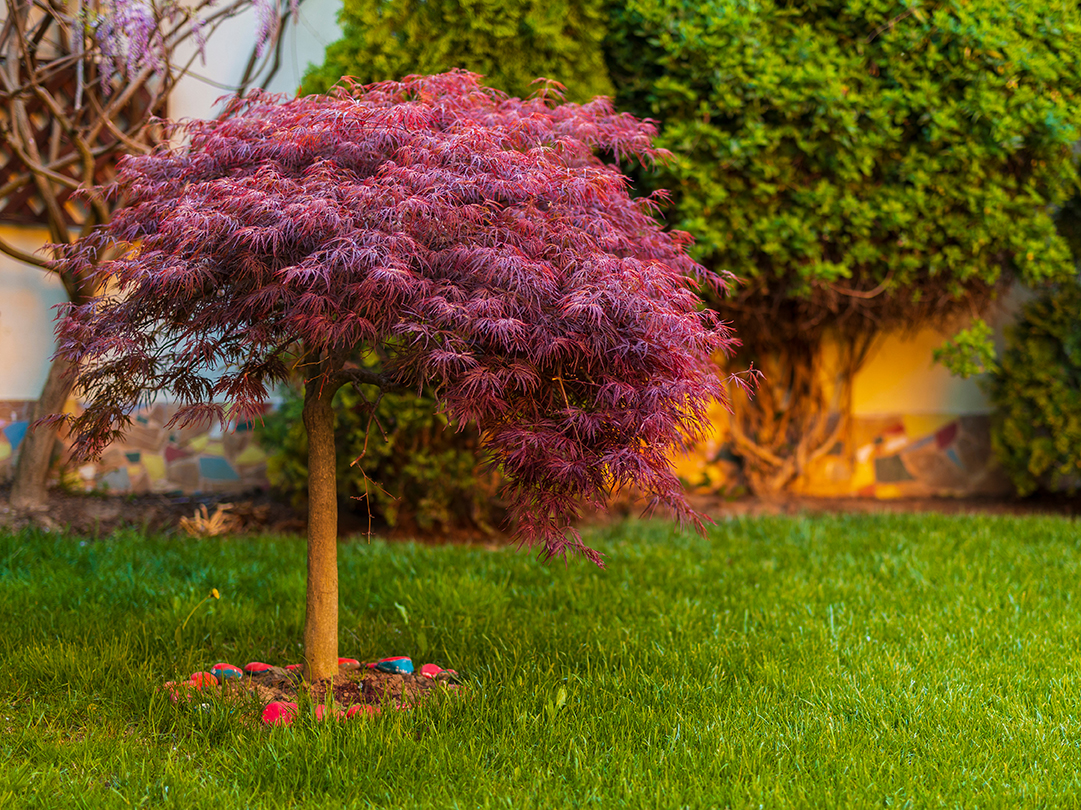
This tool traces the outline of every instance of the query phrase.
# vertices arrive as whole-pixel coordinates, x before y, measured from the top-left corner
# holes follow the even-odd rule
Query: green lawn
[[[91,543],[45,534],[0,535],[0,807],[512,807],[1077,807],[1081,802],[1081,630],[1081,530],[1070,519],[885,515],[731,521],[714,528],[705,540],[659,523],[628,523],[595,532],[587,538],[608,556],[604,571],[580,561],[546,566],[515,550],[353,543],[341,548],[341,654],[366,659],[400,653],[459,669],[471,682],[470,697],[341,725],[303,723],[270,731],[251,725],[255,709],[173,707],[156,685],[219,661],[298,661],[303,602],[303,543],[281,538],[198,541],[127,535]],[[176,628],[213,587],[222,597],[199,606],[177,644]]]

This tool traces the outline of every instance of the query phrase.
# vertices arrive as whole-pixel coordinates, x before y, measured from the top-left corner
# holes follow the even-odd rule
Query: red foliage
[[[124,252],[94,269],[110,294],[71,311],[59,329],[59,353],[82,366],[79,382],[90,406],[73,424],[83,455],[96,455],[127,423],[127,413],[152,392],[166,392],[184,405],[181,422],[214,416],[226,422],[258,413],[270,386],[295,369],[342,383],[432,390],[454,421],[475,420],[506,479],[518,539],[542,544],[548,556],[585,548],[570,525],[583,501],[600,506],[614,487],[632,484],[695,522],[666,456],[704,426],[708,401],[726,396],[711,357],[737,345],[730,331],[702,307],[694,288],[703,283],[724,287],[728,280],[710,273],[687,257],[688,234],[664,231],[653,217],[655,200],[630,198],[627,179],[597,153],[649,162],[665,156],[652,145],[653,125],[614,112],[608,100],[559,105],[543,95],[523,102],[480,86],[473,74],[458,72],[340,90],[336,96],[281,101],[261,94],[234,102],[223,119],[188,123],[189,146],[124,159],[114,190],[129,201],[110,224],[69,249],[61,260],[68,268],[89,271],[105,250]],[[346,362],[366,350],[382,358],[379,374]]]

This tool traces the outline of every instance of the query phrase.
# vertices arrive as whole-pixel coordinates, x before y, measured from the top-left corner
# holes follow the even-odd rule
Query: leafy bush
[[[479,434],[473,425],[459,431],[446,420],[429,397],[410,394],[385,394],[377,407],[375,420],[369,420],[364,401],[352,387],[341,388],[334,397],[335,431],[338,494],[341,498],[357,499],[355,509],[395,527],[426,530],[475,529],[490,533],[505,515],[497,499],[498,475],[478,460]],[[280,407],[266,417],[262,441],[270,453],[267,472],[272,485],[299,506],[305,503],[308,485],[308,443],[302,420],[303,394],[288,388]]]
[[[769,382],[752,406],[738,402],[732,431],[753,485],[762,490],[780,488],[843,434],[843,420],[830,422],[829,411],[845,414],[851,381],[881,330],[937,324],[958,311],[979,310],[1013,276],[1031,283],[1066,278],[1073,272],[1067,240],[1057,233],[1051,211],[1068,197],[1078,178],[1073,151],[1081,120],[1081,21],[1076,4],[1041,1],[948,0],[933,4],[887,0],[626,0],[615,5],[609,22],[608,65],[620,108],[662,121],[658,143],[675,152],[676,161],[655,174],[640,173],[639,184],[673,189],[674,225],[696,234],[696,257],[712,269],[728,269],[748,282],[733,298],[714,301],[723,317],[735,323],[746,348],[738,362],[765,366]],[[826,364],[822,348],[835,338],[842,362]]]
[[[597,95],[611,96],[614,92],[606,74],[602,45],[606,32],[605,0],[504,0],[479,7],[458,0],[346,0],[339,17],[344,36],[327,48],[324,65],[310,67],[301,86],[304,93],[325,92],[343,76],[352,76],[363,83],[398,78],[407,74],[440,72],[459,67],[485,75],[487,85],[523,97],[531,92],[530,82],[541,76],[566,84],[570,101],[587,101]]]
[[[1039,488],[1077,490],[1081,482],[1081,286],[1076,281],[1060,285],[1026,304],[1017,320],[1007,332],[1007,345],[998,368],[993,368],[985,386],[996,409],[993,422],[992,439],[996,453],[1021,494],[1027,495]]]

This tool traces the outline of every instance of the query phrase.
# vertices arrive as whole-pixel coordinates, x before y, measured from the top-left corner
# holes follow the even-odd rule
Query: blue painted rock
[[[412,674],[414,670],[412,660],[406,656],[395,656],[381,659],[375,663],[374,668],[379,671],[394,674]]]
[[[262,722],[266,725],[290,725],[296,717],[298,709],[297,704],[290,702],[275,701],[268,704],[265,708],[262,715]]]
[[[233,678],[239,679],[243,676],[244,672],[239,668],[233,665],[226,663],[217,663],[209,670],[219,681],[224,683],[226,679]]]
[[[243,669],[246,674],[253,675],[260,674],[275,669],[271,665],[260,662],[251,662],[246,664]]]
[[[218,685],[218,679],[211,672],[195,672],[190,677],[189,682],[199,689]]]
[[[361,665],[359,661],[355,659],[338,657],[339,670],[350,671],[358,670]]]

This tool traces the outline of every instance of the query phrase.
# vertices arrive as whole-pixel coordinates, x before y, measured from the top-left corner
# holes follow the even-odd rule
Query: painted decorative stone
[[[355,659],[338,657],[339,670],[352,671],[359,669],[361,665],[359,661]]]
[[[412,660],[407,656],[395,656],[382,659],[368,666],[379,671],[394,674],[412,674],[414,670]]]
[[[442,674],[449,676],[456,676],[457,672],[453,670],[443,668],[435,664],[428,663],[422,666],[419,673],[426,678],[433,679]]]
[[[327,718],[332,719],[342,719],[347,715],[343,710],[339,709],[332,711],[323,704],[320,704],[315,707],[315,716],[317,721],[322,721]]]
[[[286,665],[285,669],[292,672],[299,672],[303,669],[303,665],[299,664],[289,664],[291,665]]]
[[[244,666],[243,671],[250,675],[256,675],[273,669],[272,665],[260,662],[250,662]]]
[[[226,663],[217,663],[209,670],[221,683],[227,679],[232,678],[241,678],[244,673],[241,669],[233,665]]]
[[[162,684],[162,689],[167,692],[169,698],[172,703],[176,704],[182,695],[187,699],[189,690],[192,686],[191,682],[185,682],[181,683],[169,681]]]
[[[298,711],[297,704],[290,702],[275,701],[268,704],[265,708],[262,715],[262,722],[266,725],[288,725],[292,723],[296,716]]]
[[[218,686],[218,679],[211,672],[195,672],[190,677],[189,682],[198,688],[202,689],[211,686]]]
[[[380,707],[366,704],[355,704],[346,711],[345,716],[347,719],[359,714],[367,716],[377,716],[381,712]]]

